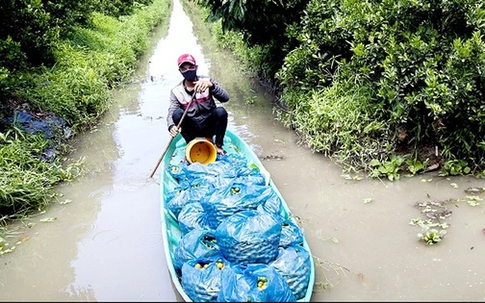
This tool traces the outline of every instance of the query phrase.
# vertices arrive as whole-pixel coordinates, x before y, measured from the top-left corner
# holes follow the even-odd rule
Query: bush
[[[358,140],[353,144],[363,145],[358,149],[372,151],[371,155],[379,155],[385,150],[388,155],[414,153],[414,158],[421,158],[417,154],[421,147],[428,145],[437,146],[443,161],[466,160],[476,173],[483,170],[485,123],[485,106],[483,102],[485,44],[482,39],[482,28],[485,21],[485,11],[477,0],[458,0],[452,1],[430,0],[411,1],[403,0],[378,2],[366,1],[333,0],[329,1],[311,0],[307,6],[305,16],[299,26],[288,27],[288,34],[300,40],[300,45],[287,54],[284,65],[278,72],[277,77],[280,81],[288,113],[280,113],[280,117],[285,124],[294,124],[300,132],[305,134],[311,145],[333,153],[343,149],[349,150],[345,140],[326,140],[339,124],[300,118],[309,116],[305,111],[319,102],[324,103],[328,117],[340,112],[341,101],[329,105],[328,100],[330,91],[335,90],[342,93],[342,99],[360,91],[366,92],[359,102],[363,102],[366,109],[355,107],[349,115],[353,117],[365,117],[371,112],[378,122],[378,133],[372,136],[386,143],[384,149],[376,147],[372,140]],[[357,134],[369,124],[369,119],[356,119],[350,127],[349,134]],[[368,167],[368,157],[360,158],[360,153],[350,162],[360,168]],[[320,90],[329,87],[334,87],[324,92],[320,101],[315,101],[313,89]],[[351,92],[347,93],[350,83],[353,87]]]
[[[44,137],[42,133],[32,134],[27,134],[18,130],[12,130],[4,134],[0,132],[0,167],[2,167],[2,173],[0,177],[0,223],[27,215],[37,210],[42,209],[52,201],[56,197],[55,193],[51,191],[52,186],[62,181],[71,180],[83,172],[80,166],[76,164],[63,167],[59,159],[54,159],[51,161],[45,161],[45,153],[50,146],[48,140]]]
[[[168,22],[168,17],[171,11],[171,2],[166,0],[154,0],[152,6],[134,5],[133,15],[116,18],[93,13],[88,26],[83,27],[78,23],[67,38],[49,42],[50,51],[56,63],[52,65],[45,62],[36,68],[21,68],[17,70],[0,67],[0,87],[2,100],[0,108],[0,166],[5,173],[0,178],[0,225],[6,220],[20,217],[31,212],[42,209],[56,197],[52,187],[60,182],[70,180],[78,176],[82,171],[80,163],[71,164],[60,156],[66,156],[71,150],[66,146],[73,134],[90,129],[105,112],[112,100],[111,89],[129,77],[138,63],[137,58],[147,49],[150,31],[161,22]],[[29,126],[14,122],[18,111],[30,116],[44,118],[54,116],[63,121],[62,129],[52,136],[42,133],[29,133]],[[18,43],[12,41],[5,49],[14,56],[22,56],[18,49]],[[0,251],[3,245],[0,232]]]

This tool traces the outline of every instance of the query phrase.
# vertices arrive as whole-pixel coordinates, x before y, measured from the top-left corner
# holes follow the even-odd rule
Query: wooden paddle
[[[149,177],[151,179],[158,168],[160,164],[168,149],[168,148],[175,137],[174,137],[170,135],[171,137],[164,151],[160,157],[155,167],[151,173]],[[189,103],[185,109],[183,114],[178,124],[177,123],[177,128],[180,130],[181,125],[187,113],[189,108],[196,97],[196,92],[194,91],[193,95]]]

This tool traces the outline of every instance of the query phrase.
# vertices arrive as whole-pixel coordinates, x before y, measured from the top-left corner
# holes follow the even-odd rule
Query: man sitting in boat
[[[171,136],[175,137],[179,131],[187,143],[198,137],[203,137],[208,139],[215,144],[218,154],[225,154],[223,147],[223,142],[228,122],[228,113],[224,107],[216,105],[215,100],[222,102],[227,102],[230,98],[228,92],[212,78],[207,76],[197,75],[198,66],[194,57],[189,54],[183,54],[179,56],[177,63],[179,70],[184,79],[180,82],[171,90],[170,97],[170,103],[167,118],[167,125]]]

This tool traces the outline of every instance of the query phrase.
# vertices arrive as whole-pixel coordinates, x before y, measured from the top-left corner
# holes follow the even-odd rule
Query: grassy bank
[[[113,103],[111,91],[125,81],[129,80],[137,65],[139,57],[149,48],[150,34],[155,27],[168,25],[173,3],[169,0],[154,0],[151,5],[137,7],[131,15],[115,18],[94,12],[89,26],[75,28],[68,39],[58,41],[52,46],[56,62],[54,66],[42,66],[14,75],[19,88],[15,96],[3,104],[2,112],[11,112],[11,116],[6,118],[0,133],[0,165],[2,172],[0,179],[0,254],[12,251],[14,247],[15,237],[11,238],[8,229],[9,223],[45,209],[48,205],[57,201],[57,195],[53,187],[61,182],[68,182],[83,174],[82,159],[69,159],[70,145],[76,138],[76,134],[87,131],[94,126]]]

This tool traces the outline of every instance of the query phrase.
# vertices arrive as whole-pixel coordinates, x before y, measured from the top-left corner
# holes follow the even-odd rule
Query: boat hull
[[[160,173],[161,222],[164,252],[167,260],[167,265],[173,284],[183,299],[187,302],[193,302],[182,285],[180,275],[180,271],[176,270],[174,263],[175,253],[176,248],[184,234],[181,228],[176,215],[167,206],[167,196],[177,188],[178,183],[170,171],[170,168],[180,163],[185,158],[185,148],[187,145],[180,134],[171,141],[161,162]],[[287,204],[274,183],[272,182],[270,174],[264,167],[261,161],[247,143],[231,130],[227,130],[224,140],[224,148],[228,154],[234,153],[243,154],[247,159],[248,167],[257,167],[265,177],[266,186],[270,186],[279,198],[281,200],[280,215],[285,219],[291,220],[296,226],[300,225],[297,219],[291,212]],[[304,296],[296,301],[300,302],[309,302],[312,295],[315,276],[315,272],[314,261],[308,244],[304,236],[301,244],[310,256],[310,269],[308,285]]]

